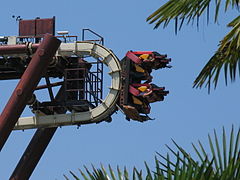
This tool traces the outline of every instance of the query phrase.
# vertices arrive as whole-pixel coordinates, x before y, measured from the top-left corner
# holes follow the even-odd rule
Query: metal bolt
[[[22,89],[20,88],[16,90],[16,92],[17,96],[21,96],[23,93]]]
[[[44,56],[45,52],[45,50],[44,49],[40,49],[38,52],[39,57],[40,56]]]

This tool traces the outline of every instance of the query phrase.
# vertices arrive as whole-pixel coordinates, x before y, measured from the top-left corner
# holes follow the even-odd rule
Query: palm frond
[[[209,22],[210,10],[210,6],[211,9],[216,8],[212,11],[215,23],[217,23],[222,4],[224,6],[223,10],[227,11],[230,7],[235,8],[239,11],[240,0],[217,0],[213,1],[209,0],[170,0],[163,5],[148,17],[147,20],[150,24],[155,24],[154,28],[158,28],[162,24],[164,28],[168,26],[171,21],[175,21],[175,32],[181,29],[184,23],[188,24],[196,20],[198,27],[200,18],[206,13],[207,18],[207,22]],[[193,87],[200,88],[206,86],[210,92],[211,84],[213,84],[215,89],[222,69],[224,69],[225,81],[227,86],[229,77],[231,81],[235,81],[237,72],[238,70],[240,75],[240,16],[239,16],[227,25],[232,28],[230,32],[226,35],[220,43],[219,47],[215,54],[213,55],[194,81]]]
[[[116,180],[116,177],[113,170],[109,164],[109,169],[112,179],[112,180]]]
[[[74,178],[76,180],[80,180],[71,170],[70,173]]]
[[[155,162],[156,168],[155,172],[151,170],[145,161],[145,173],[141,170],[137,170],[134,166],[132,176],[132,180],[193,180],[191,179],[200,180],[224,180],[228,179],[235,180],[240,180],[240,127],[238,130],[236,136],[233,126],[229,136],[227,136],[224,128],[223,127],[222,138],[221,142],[215,130],[213,138],[209,135],[208,135],[210,150],[211,153],[207,153],[200,141],[198,143],[199,147],[193,144],[193,147],[199,159],[193,159],[187,151],[185,150],[174,141],[172,142],[178,151],[174,151],[171,147],[167,146],[171,153],[164,156],[158,153],[157,154],[160,159],[155,156]],[[81,170],[79,170],[84,180],[130,180],[128,171],[125,166],[122,172],[118,166],[116,176],[110,164],[108,170],[111,176],[109,176],[107,171],[102,164],[100,170],[92,166],[92,171],[90,171],[84,166],[86,174]],[[70,171],[71,176],[76,180],[80,179],[76,174]],[[68,180],[69,178],[64,174],[65,179]],[[226,139],[229,137],[229,140]]]
[[[238,66],[238,71],[240,74],[240,16],[239,16],[227,25],[230,27],[232,27],[232,29],[223,39],[220,43],[219,47],[217,51],[208,62],[199,74],[194,82],[193,87],[200,88],[205,85],[210,91],[211,83],[213,83],[215,88],[216,88],[218,81],[221,69],[224,67],[225,80],[226,86],[228,81],[228,75],[231,81],[235,81],[237,72],[237,68]]]
[[[183,179],[216,179],[223,180],[227,179],[238,180],[240,176],[240,171],[239,167],[240,159],[240,129],[238,129],[236,136],[234,136],[235,132],[233,126],[229,138],[229,143],[227,143],[226,134],[225,130],[223,127],[222,138],[219,142],[219,137],[214,129],[213,139],[210,135],[208,135],[210,150],[211,154],[207,153],[201,142],[199,140],[199,150],[196,145],[192,144],[195,151],[200,162],[196,160],[192,160],[191,156],[182,148],[173,141],[178,150],[173,152],[172,148],[168,147],[173,155],[170,157],[175,157],[176,161],[170,160],[169,155],[165,156],[158,154],[162,160],[154,160],[163,168],[161,169],[158,165],[158,168],[167,173],[167,180],[171,177],[181,177]],[[223,144],[220,147],[220,142]],[[169,166],[173,163],[174,165]]]
[[[158,9],[154,12],[147,18],[147,22],[150,24],[156,23],[154,28],[158,28],[162,23],[164,28],[165,27],[167,26],[171,20],[175,21],[175,30],[179,29],[180,30],[184,21],[186,21],[188,25],[190,21],[194,22],[195,18],[196,19],[198,27],[199,19],[206,11],[207,17],[207,21],[209,21],[209,7],[215,6],[214,17],[215,24],[218,20],[219,13],[221,5],[222,4],[223,4],[222,0],[217,0],[213,1],[209,0],[179,0],[177,1],[173,0],[169,0],[168,2],[163,5]],[[231,3],[233,9],[234,7],[238,8],[239,6],[240,0],[226,0],[225,3],[225,11],[227,11]],[[178,19],[181,23],[179,27],[178,25]],[[216,3],[211,3],[214,2]],[[213,4],[212,6],[210,5]]]
[[[122,173],[118,165],[117,168],[118,176],[119,180],[124,180]]]

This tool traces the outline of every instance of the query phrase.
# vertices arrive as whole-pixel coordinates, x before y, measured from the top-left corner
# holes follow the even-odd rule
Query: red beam
[[[35,90],[39,90],[44,89],[50,87],[54,87],[58,86],[63,85],[64,82],[62,81],[60,82],[52,83],[48,86],[49,85],[43,85],[37,86]]]
[[[55,54],[61,42],[56,38],[51,35],[47,34],[37,50],[24,73],[8,102],[3,111],[0,117],[0,152],[3,147],[15,125],[17,121],[24,109],[29,99],[32,95],[34,90],[39,82],[42,76],[46,70],[48,66],[50,61]]]
[[[134,52],[128,51],[126,55],[129,59],[131,59],[134,63],[139,64],[143,63],[142,62],[142,60],[133,53]]]
[[[48,145],[57,129],[57,127],[53,127],[55,128],[45,128],[47,129],[40,128],[36,131],[28,146],[25,151],[17,165],[14,171],[9,179],[12,180],[28,180],[37,165]],[[61,100],[64,98],[64,87],[62,86],[59,91],[55,98],[56,101]],[[67,109],[58,109],[54,112],[59,113],[65,113]]]
[[[25,44],[21,44],[19,45],[6,45],[0,46],[0,55],[4,55],[17,54],[26,54],[30,53],[30,48],[32,52],[35,52],[39,46],[41,44],[31,44],[33,45]]]
[[[33,171],[37,165],[41,157],[48,145],[52,138],[54,134],[57,129],[57,127],[55,128],[50,128],[44,129],[42,128],[37,130],[34,135],[19,162],[14,171],[9,179],[10,180],[28,180],[30,177]]]
[[[132,53],[136,55],[137,53],[138,55],[145,54],[152,54],[154,52],[152,51],[133,51]]]

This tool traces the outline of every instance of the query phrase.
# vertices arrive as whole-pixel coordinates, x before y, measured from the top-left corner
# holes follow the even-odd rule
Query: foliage
[[[234,132],[233,126],[227,143],[227,141],[225,130],[223,127],[221,143],[219,140],[215,130],[213,138],[209,135],[208,135],[210,154],[207,154],[207,150],[203,146],[201,142],[198,142],[199,148],[193,144],[192,144],[196,154],[196,160],[174,141],[173,142],[176,150],[167,146],[171,154],[166,156],[157,153],[157,157],[155,157],[155,164],[156,168],[152,171],[149,167],[145,161],[146,173],[144,173],[134,168],[130,177],[129,173],[125,167],[122,172],[118,166],[115,174],[110,164],[108,168],[108,172],[102,165],[100,169],[96,169],[93,165],[92,167],[93,171],[91,173],[88,168],[84,167],[86,172],[86,173],[79,169],[79,173],[80,172],[84,180],[131,180],[129,179],[138,180],[144,180],[142,179],[151,180],[203,180],[240,180],[240,130],[239,128],[235,137]],[[70,171],[71,176],[76,180],[80,179],[76,174]],[[70,180],[65,174],[64,176],[66,180]]]
[[[199,20],[205,13],[207,17],[207,22],[209,22],[210,13],[210,9],[215,7],[214,16],[214,22],[217,23],[221,9],[224,9],[225,12],[229,10],[230,8],[239,11],[240,0],[217,0],[213,1],[209,0],[170,0],[163,5],[148,17],[147,20],[150,24],[155,23],[155,28],[157,28],[162,24],[164,28],[167,27],[170,21],[175,21],[175,32],[181,29],[183,24],[186,22],[187,25],[192,22],[196,21],[199,27]],[[205,84],[210,91],[210,85],[213,83],[216,89],[218,81],[220,72],[222,68],[224,68],[225,80],[226,84],[229,75],[231,81],[234,81],[236,76],[237,68],[240,74],[240,16],[238,16],[227,25],[227,26],[231,28],[230,32],[220,41],[219,47],[215,53],[210,59],[198,76],[194,82],[193,86],[197,88],[201,88]],[[221,8],[221,5],[224,5],[224,8]]]

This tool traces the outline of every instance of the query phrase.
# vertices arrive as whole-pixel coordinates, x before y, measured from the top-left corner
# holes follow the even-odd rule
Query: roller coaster
[[[78,125],[104,122],[102,121],[111,122],[113,113],[119,110],[125,114],[127,120],[133,120],[141,122],[152,120],[149,116],[151,109],[150,104],[159,101],[163,101],[165,96],[169,93],[164,87],[160,87],[153,83],[152,71],[172,67],[168,64],[172,60],[165,55],[154,51],[128,51],[121,60],[109,49],[104,46],[104,38],[90,29],[83,29],[81,41],[77,36],[70,36],[67,31],[60,31],[55,36],[55,16],[54,18],[25,20],[19,19],[19,36],[0,36],[0,80],[4,80],[19,79],[19,82],[4,109],[0,117],[0,150],[2,149],[12,130],[38,129],[35,134],[10,179],[28,179],[33,171],[57,128],[69,125]],[[108,74],[111,81],[108,93],[103,98],[103,89],[106,89],[104,82],[104,66],[108,68]],[[28,105],[33,113],[33,117],[20,117],[24,109]],[[39,100],[37,93],[40,91],[48,92],[45,100]],[[85,39],[85,32],[91,33],[97,39]],[[40,81],[45,83],[39,84]]]

